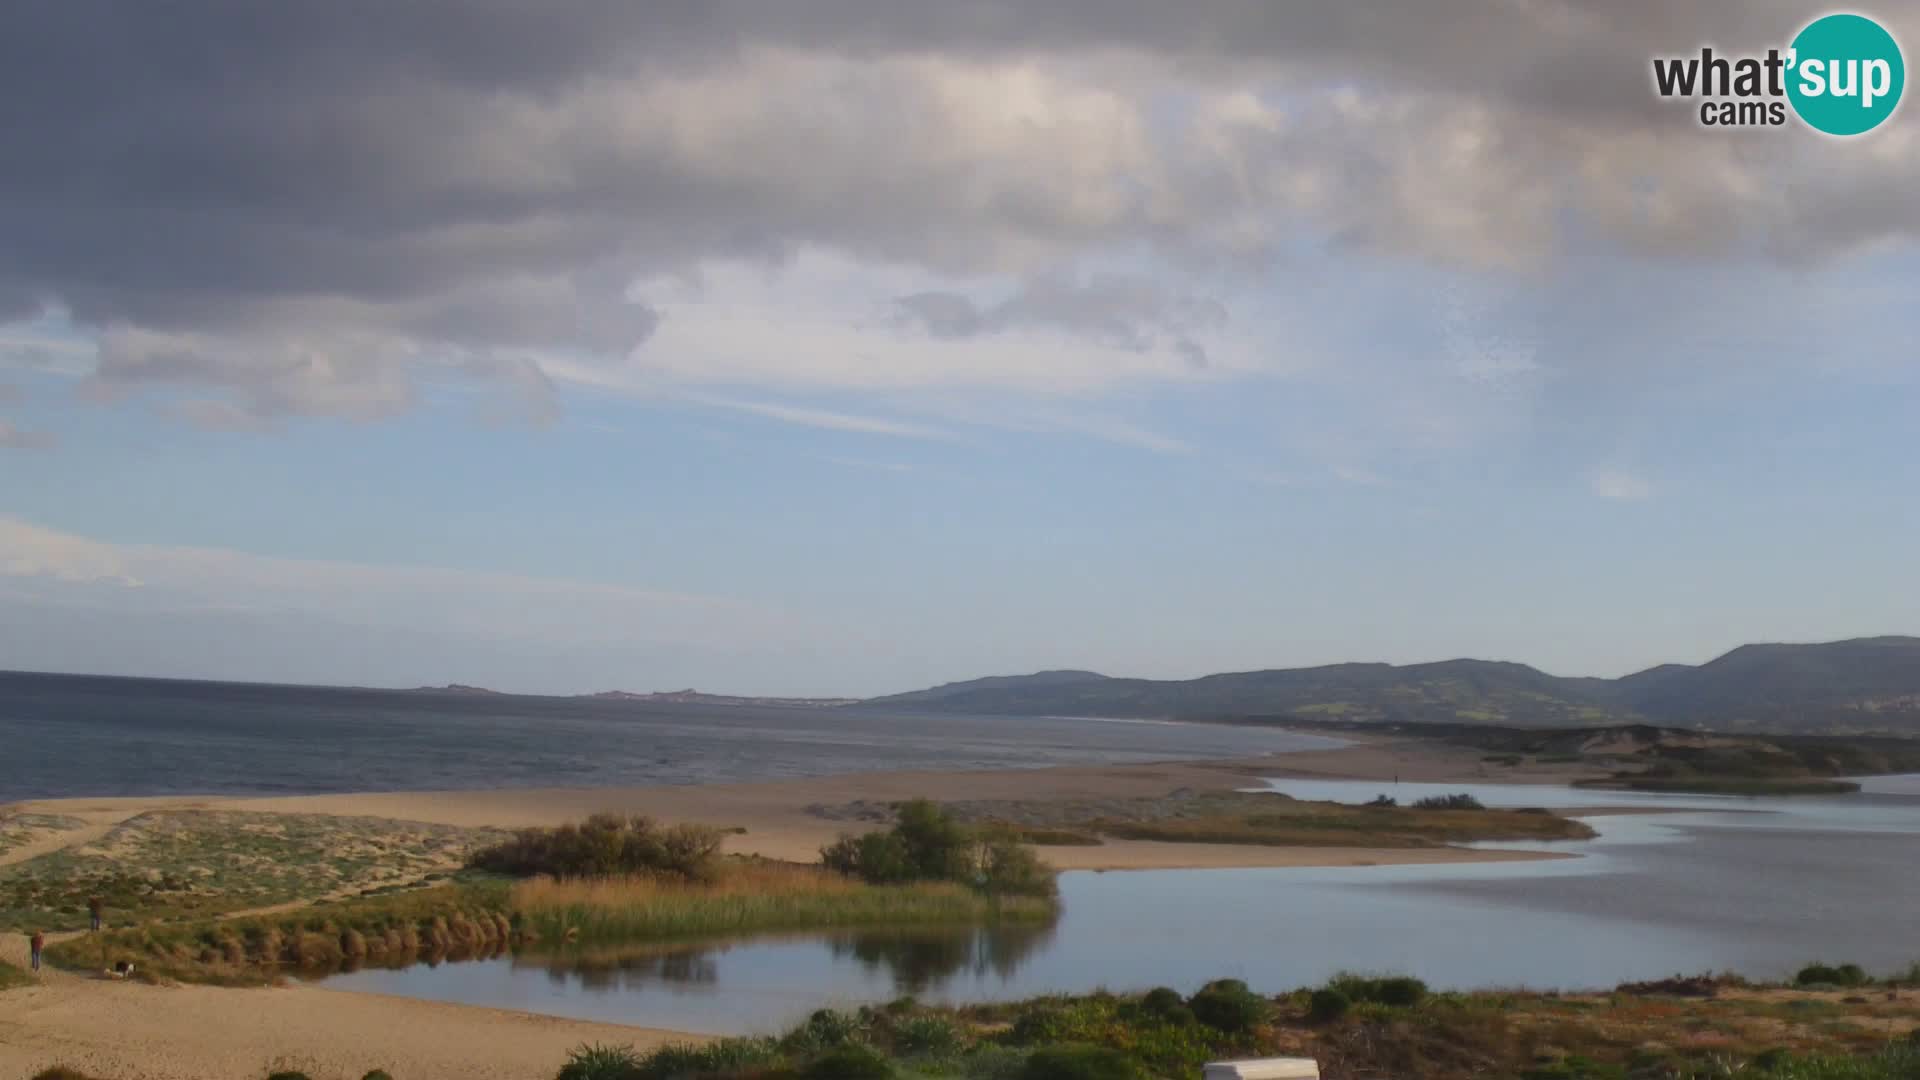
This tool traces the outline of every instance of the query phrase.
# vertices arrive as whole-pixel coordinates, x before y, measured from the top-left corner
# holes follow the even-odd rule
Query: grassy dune
[[[196,918],[310,900],[373,894],[444,877],[458,869],[469,850],[501,833],[374,818],[173,809],[136,815],[91,844],[47,853],[0,869],[0,929],[80,929],[87,924],[86,900],[95,895],[105,901],[108,925]],[[23,827],[42,831],[59,826],[32,822]]]

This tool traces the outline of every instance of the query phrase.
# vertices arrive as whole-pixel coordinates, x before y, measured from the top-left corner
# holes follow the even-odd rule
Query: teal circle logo
[[[1857,14],[1843,13],[1820,17],[1804,27],[1792,41],[1787,94],[1796,113],[1811,127],[1828,135],[1853,136],[1872,130],[1893,114],[1903,94],[1905,75],[1903,55],[1891,34],[1874,20]]]

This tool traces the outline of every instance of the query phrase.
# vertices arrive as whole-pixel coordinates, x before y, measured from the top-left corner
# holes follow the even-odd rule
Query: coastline
[[[1523,782],[1554,784],[1593,775],[1590,770],[1554,769],[1491,773],[1476,753],[1425,741],[1350,739],[1345,746],[1236,759],[1054,767],[1021,770],[880,772],[741,783],[614,788],[534,788],[481,791],[415,791],[267,796],[210,796],[90,797],[38,800],[14,804],[24,810],[77,817],[102,830],[116,820],[155,810],[205,809],[381,818],[465,827],[555,826],[600,811],[646,815],[666,823],[691,822],[744,831],[726,837],[725,851],[790,861],[815,861],[821,847],[851,829],[848,823],[816,815],[807,808],[855,801],[1022,799],[1030,800],[1152,797],[1183,789],[1200,792],[1237,790],[1268,777],[1458,783]],[[1558,853],[1463,848],[1279,847],[1109,839],[1099,846],[1037,848],[1043,859],[1058,870],[1097,870],[1351,866],[1505,861],[1567,857]]]
[[[0,1023],[0,1073],[26,1075],[57,1063],[113,1078],[253,1080],[271,1067],[299,1068],[317,1077],[356,1076],[376,1066],[403,1077],[454,1076],[508,1080],[551,1074],[568,1051],[586,1043],[632,1044],[644,1050],[670,1042],[703,1042],[711,1036],[298,985],[249,989],[119,982],[49,970],[37,985],[6,992]],[[667,823],[692,822],[746,830],[726,837],[728,852],[807,862],[850,825],[810,812],[809,807],[855,801],[1152,797],[1178,790],[1225,791],[1247,788],[1263,777],[1473,783],[1512,781],[1559,783],[1586,774],[1571,772],[1491,775],[1477,754],[1427,742],[1359,738],[1339,747],[1237,759],[996,771],[884,772],[747,783],[610,789],[524,789],[257,796],[82,797],[18,802],[12,808],[81,819],[82,828],[0,854],[0,865],[100,839],[120,821],[155,810],[206,809],[384,818],[459,826],[517,827],[560,824],[597,811],[646,814]],[[1399,865],[1567,858],[1565,853],[1464,848],[1275,847],[1108,839],[1100,846],[1036,848],[1043,859],[1060,870],[1104,870]],[[0,934],[0,957],[25,967],[26,941],[20,934]]]

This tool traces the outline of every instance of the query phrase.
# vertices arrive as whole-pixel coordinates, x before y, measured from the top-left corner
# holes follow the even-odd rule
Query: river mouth
[[[1186,992],[1213,978],[1236,977],[1268,992],[1315,984],[1342,970],[1406,972],[1443,987],[1597,988],[1680,973],[1723,970],[1774,980],[1815,959],[1858,962],[1872,971],[1904,970],[1920,953],[1920,780],[1877,777],[1858,794],[1783,799],[1658,795],[1525,785],[1400,785],[1398,798],[1468,790],[1490,805],[1595,808],[1595,840],[1479,846],[1552,849],[1579,858],[1370,867],[1072,872],[1061,875],[1062,913],[1055,925],[829,932],[605,950],[509,954],[476,961],[342,973],[323,980],[332,987],[717,1034],[777,1031],[817,1008],[883,1002],[904,995],[946,1003],[1014,1000],[1039,994],[1172,987]],[[1394,790],[1391,784],[1282,780],[1271,786],[1304,797],[1362,801]]]

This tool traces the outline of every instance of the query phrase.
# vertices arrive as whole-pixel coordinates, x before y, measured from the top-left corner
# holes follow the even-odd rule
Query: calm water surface
[[[1440,866],[1071,873],[1062,876],[1063,914],[1054,927],[923,933],[835,933],[559,958],[521,957],[334,976],[332,986],[721,1034],[779,1029],[822,1005],[883,1001],[903,993],[949,1002],[1013,999],[1046,992],[1171,986],[1189,991],[1208,979],[1232,975],[1269,991],[1315,983],[1342,969],[1405,971],[1444,986],[1592,987],[1712,968],[1774,978],[1814,958],[1855,961],[1876,969],[1904,968],[1920,951],[1920,777],[1876,779],[1859,795],[1806,799],[1680,797],[1497,785],[1466,787],[1491,806],[1679,808],[1677,813],[1596,815],[1599,839],[1551,845],[1580,857],[1548,861]],[[1385,790],[1407,799],[1464,787],[1275,781],[1273,787],[1303,797],[1364,801]]]
[[[0,800],[89,795],[266,794],[410,790],[473,790],[503,787],[589,787],[720,782],[910,769],[1003,769],[1081,763],[1232,757],[1339,744],[1336,740],[1250,727],[1056,718],[926,716],[868,711],[669,705],[510,695],[469,696],[398,691],[0,673]]]

